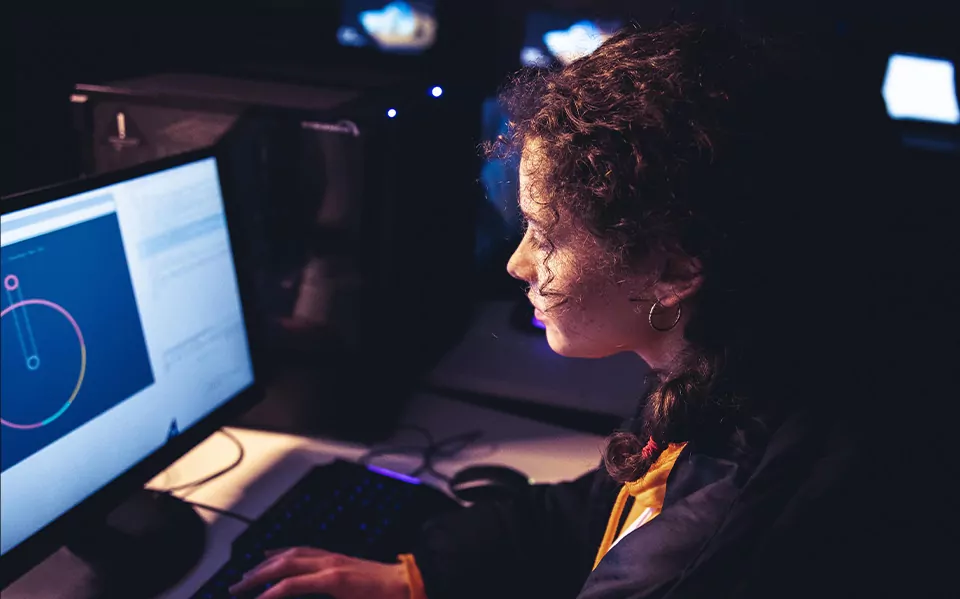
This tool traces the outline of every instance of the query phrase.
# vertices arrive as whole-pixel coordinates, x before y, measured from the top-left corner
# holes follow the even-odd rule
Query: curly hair
[[[764,418],[774,402],[783,405],[790,391],[779,389],[791,363],[810,349],[800,341],[811,320],[803,315],[802,282],[818,275],[813,253],[795,233],[827,239],[815,230],[818,210],[830,208],[816,172],[824,143],[813,131],[822,131],[830,115],[812,108],[815,90],[797,84],[815,71],[800,69],[790,45],[744,34],[731,28],[673,25],[652,30],[630,27],[613,36],[591,54],[555,71],[521,71],[501,93],[500,100],[510,116],[510,133],[487,147],[488,154],[517,157],[535,139],[545,167],[536,174],[539,193],[557,222],[564,213],[599,242],[602,266],[613,271],[653,264],[656,278],[663,280],[684,276],[673,268],[677,258],[696,258],[702,266],[703,281],[684,332],[687,349],[669,365],[654,373],[638,428],[613,433],[603,455],[608,472],[619,482],[639,479],[669,443],[692,440],[702,446],[747,447],[764,433]],[[563,289],[549,289],[553,277],[541,283],[541,293],[563,298]]]

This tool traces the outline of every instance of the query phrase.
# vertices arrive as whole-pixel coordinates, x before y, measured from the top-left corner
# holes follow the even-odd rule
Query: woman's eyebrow
[[[529,222],[536,225],[543,225],[543,221],[538,218],[525,210],[521,206],[520,210],[522,217]]]

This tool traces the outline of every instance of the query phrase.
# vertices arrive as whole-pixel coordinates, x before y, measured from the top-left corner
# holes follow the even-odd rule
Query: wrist
[[[407,590],[406,599],[427,599],[421,574],[414,558],[413,554],[403,554],[397,557],[400,562],[398,566],[401,570]]]

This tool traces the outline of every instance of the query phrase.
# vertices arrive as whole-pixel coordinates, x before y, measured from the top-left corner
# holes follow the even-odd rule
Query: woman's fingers
[[[291,549],[271,551],[265,561],[245,575],[242,581],[229,588],[230,594],[240,594],[262,589],[268,582],[273,584],[259,596],[264,599],[277,599],[306,595],[329,594],[341,599],[406,599],[410,593],[403,564],[386,564],[353,558],[319,549],[298,547]]]
[[[298,557],[291,552],[272,558],[245,575],[241,581],[229,588],[230,594],[242,593],[274,581],[304,574],[318,572],[323,568],[323,564],[319,562],[325,558]]]
[[[296,556],[305,557],[332,555],[332,552],[317,548],[302,546],[297,546],[299,547],[271,549],[264,552],[264,555],[269,558],[289,552],[293,552]]]
[[[265,591],[256,599],[280,599],[317,594],[331,594],[339,597],[343,596],[343,580],[346,572],[340,570],[327,570],[319,572],[286,578]]]
[[[287,548],[268,550],[263,553],[268,558],[243,575],[245,577],[252,575],[251,574],[281,558],[317,558],[338,555],[320,548],[302,547]]]

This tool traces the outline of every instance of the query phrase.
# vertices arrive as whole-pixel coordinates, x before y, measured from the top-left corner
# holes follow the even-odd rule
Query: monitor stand
[[[206,540],[206,526],[204,521],[190,505],[169,494],[143,489],[134,494],[101,521],[88,524],[67,543],[67,548],[90,567],[94,574],[95,597],[102,599],[126,598],[133,599],[153,597],[175,585],[199,562],[204,552]]]

